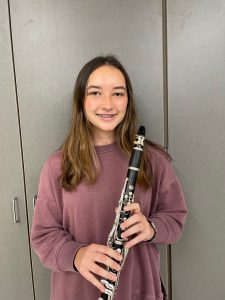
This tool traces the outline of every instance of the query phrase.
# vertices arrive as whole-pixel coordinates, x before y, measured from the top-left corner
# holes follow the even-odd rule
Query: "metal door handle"
[[[35,208],[36,200],[37,200],[37,196],[36,194],[33,198],[33,208]]]
[[[14,223],[19,223],[20,221],[19,217],[18,204],[18,199],[19,198],[15,197],[13,199],[13,209]]]

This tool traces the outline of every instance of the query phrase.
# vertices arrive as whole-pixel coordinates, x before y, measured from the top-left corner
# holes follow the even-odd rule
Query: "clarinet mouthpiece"
[[[144,126],[140,126],[138,130],[138,133],[136,134],[140,135],[145,136],[145,127]]]

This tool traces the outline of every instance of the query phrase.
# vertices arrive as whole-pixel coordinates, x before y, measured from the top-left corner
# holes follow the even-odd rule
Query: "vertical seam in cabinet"
[[[10,6],[10,1],[8,0],[8,8],[9,22],[10,40],[11,46],[12,62],[13,70],[14,82],[16,98],[16,105],[17,111],[18,125],[19,131],[20,147],[22,164],[23,176],[24,193],[25,197],[26,220],[27,224],[28,231],[27,232],[28,236],[28,240],[30,259],[30,264],[32,280],[32,284],[33,290],[34,300],[36,299],[35,294],[34,283],[33,272],[33,268],[31,256],[30,236],[29,231],[28,211],[27,202],[26,184],[25,173],[24,163],[23,150],[22,137],[21,130],[20,115],[18,97],[18,93],[16,76],[16,72],[14,54],[13,40],[12,29],[11,13]]]
[[[169,146],[169,130],[168,101],[168,58],[167,37],[167,0],[162,0],[162,34],[163,66],[163,104],[164,126],[164,147],[167,152],[168,152]],[[168,244],[166,254],[167,252],[167,268],[168,290],[168,296],[169,300],[172,300],[172,249],[170,244],[169,246]]]
[[[163,100],[164,120],[164,147],[168,152],[169,142],[168,121],[168,58],[167,39],[167,2],[166,0],[162,0],[162,34],[163,42],[162,40],[163,48]]]

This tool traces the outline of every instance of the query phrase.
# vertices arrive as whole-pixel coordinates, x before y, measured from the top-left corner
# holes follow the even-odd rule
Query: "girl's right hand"
[[[116,275],[106,270],[98,265],[97,263],[100,263],[117,271],[120,271],[121,267],[118,263],[113,260],[121,261],[123,259],[121,255],[116,251],[107,246],[96,244],[90,244],[90,245],[80,248],[77,253],[74,260],[74,265],[81,275],[85,278],[95,286],[103,293],[105,289],[104,285],[93,275],[93,273],[112,281],[116,281],[117,278]]]

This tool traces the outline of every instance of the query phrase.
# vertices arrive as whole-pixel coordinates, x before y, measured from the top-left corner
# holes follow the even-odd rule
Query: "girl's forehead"
[[[87,83],[90,84],[94,83],[97,84],[102,84],[106,83],[110,84],[116,84],[120,83],[121,84],[125,84],[125,79],[123,73],[118,69],[112,66],[101,66],[92,72],[89,77]]]

